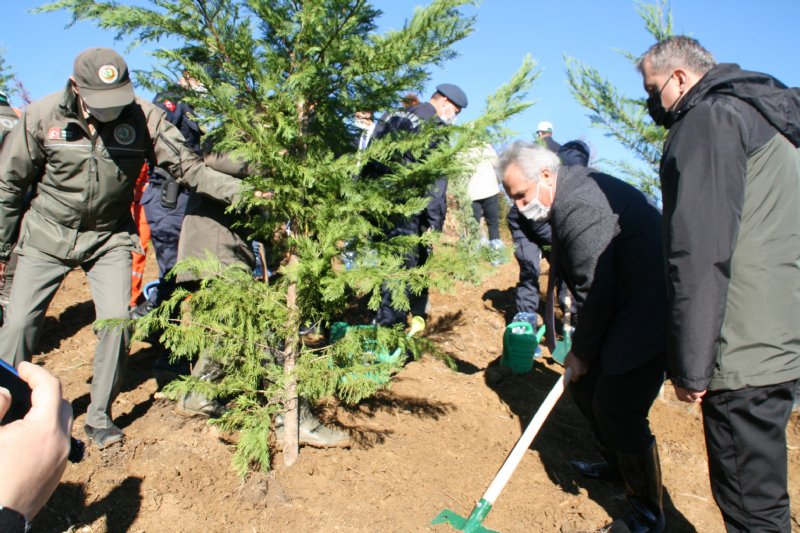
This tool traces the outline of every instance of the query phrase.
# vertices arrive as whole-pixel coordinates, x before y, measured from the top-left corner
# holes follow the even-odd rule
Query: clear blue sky
[[[636,12],[634,0],[485,0],[481,6],[467,11],[477,15],[476,32],[458,45],[459,57],[432,73],[431,87],[423,96],[427,98],[434,85],[443,82],[457,83],[467,92],[471,103],[463,115],[468,120],[480,111],[487,96],[512,75],[527,52],[532,54],[543,72],[529,96],[537,101],[536,105],[509,124],[521,137],[530,138],[539,120],[550,120],[555,126],[554,137],[560,142],[576,138],[588,141],[596,157],[614,159],[627,157],[626,152],[599,130],[591,127],[585,110],[574,101],[567,88],[563,55],[571,55],[600,70],[626,94],[637,96],[642,94],[640,76],[615,49],[642,53],[652,42]],[[676,32],[692,35],[711,51],[719,62],[737,62],[745,68],[769,73],[791,86],[800,86],[800,66],[796,37],[800,31],[800,0],[671,0]],[[85,21],[65,30],[69,17],[66,12],[34,15],[29,10],[45,2],[30,0],[5,0],[3,8],[3,30],[0,41],[7,62],[36,99],[62,88],[71,72],[73,59],[83,49],[94,46],[111,46],[123,52],[132,70],[149,68],[153,61],[142,48],[125,52],[128,43],[115,43],[111,33],[102,31]],[[373,0],[374,5],[383,10],[382,28],[399,28],[423,0]]]

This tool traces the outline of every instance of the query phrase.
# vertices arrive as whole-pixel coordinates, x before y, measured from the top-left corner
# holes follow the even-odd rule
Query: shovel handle
[[[482,498],[492,505],[507,483],[522,459],[525,452],[530,446],[544,422],[563,393],[572,376],[572,371],[569,367],[565,371],[553,387],[510,453],[490,485],[485,492]]]

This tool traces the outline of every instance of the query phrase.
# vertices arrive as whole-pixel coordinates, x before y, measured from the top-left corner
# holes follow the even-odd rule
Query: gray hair
[[[644,62],[648,59],[655,74],[661,74],[681,67],[686,68],[699,75],[703,75],[716,66],[716,62],[712,54],[707,50],[695,39],[685,36],[672,36],[653,45],[638,59],[636,66],[640,73],[644,76]]]
[[[560,168],[561,163],[557,155],[548,149],[538,144],[521,141],[515,141],[512,145],[505,150],[499,158],[495,168],[498,175],[503,179],[507,168],[513,164],[517,164],[522,172],[525,179],[529,181],[538,181],[541,169],[547,168],[557,175]]]

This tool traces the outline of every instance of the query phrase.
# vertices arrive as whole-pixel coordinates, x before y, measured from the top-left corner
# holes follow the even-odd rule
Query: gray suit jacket
[[[630,371],[657,357],[666,359],[667,305],[661,246],[661,216],[640,191],[620,180],[592,169],[578,166],[565,166],[559,172],[552,210],[553,244],[558,254],[558,268],[575,297],[580,321],[573,335],[573,353],[583,360],[601,362],[604,372],[614,375]]]

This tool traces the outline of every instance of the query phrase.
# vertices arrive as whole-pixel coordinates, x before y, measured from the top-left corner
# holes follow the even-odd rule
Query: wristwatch
[[[4,533],[27,533],[30,529],[30,525],[22,514],[12,509],[0,505],[0,531]]]

